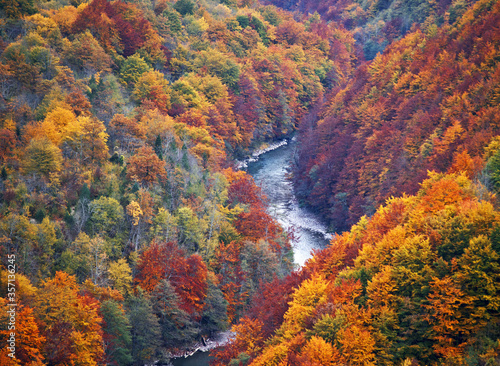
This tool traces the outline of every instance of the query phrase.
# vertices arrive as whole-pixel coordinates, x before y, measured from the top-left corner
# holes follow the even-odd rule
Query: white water
[[[325,226],[315,214],[304,208],[300,207],[294,194],[292,182],[289,178],[293,156],[295,152],[295,140],[288,143],[282,142],[274,145],[273,148],[259,153],[243,164],[267,197],[269,206],[269,213],[278,220],[284,229],[293,231],[298,238],[293,244],[295,261],[297,265],[302,266],[312,255],[312,250],[324,248],[332,237]]]
[[[289,178],[291,164],[295,150],[295,141],[283,141],[271,145],[265,149],[257,151],[247,160],[238,164],[239,168],[249,172],[268,198],[269,212],[275,218],[285,230],[293,230],[297,240],[293,243],[295,264],[302,266],[312,255],[312,250],[324,248],[332,237],[332,234],[328,233],[325,225],[310,211],[300,207],[294,195],[293,186]],[[225,332],[220,343],[211,343],[208,348],[199,347],[188,358],[179,358],[173,361],[174,366],[203,366],[208,365],[210,358],[209,353],[204,351],[226,343],[231,340],[231,333]]]
[[[249,164],[253,163],[258,161],[261,155],[266,153],[277,149],[288,144],[288,140],[284,140],[282,141],[273,143],[266,147],[253,152],[251,157],[243,161],[237,163],[236,165],[238,169],[247,169]]]
[[[231,331],[226,331],[217,334],[216,338],[206,340],[205,345],[200,344],[191,351],[183,355],[176,355],[177,358],[172,360],[172,366],[197,366],[208,365],[210,360],[209,351],[218,347],[225,345],[233,340],[235,334]]]

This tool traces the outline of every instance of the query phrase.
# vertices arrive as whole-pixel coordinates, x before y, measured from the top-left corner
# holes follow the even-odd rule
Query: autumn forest
[[[500,364],[500,31],[500,1],[490,0],[260,0],[0,0],[0,365],[22,366],[167,365],[174,357],[224,331],[231,331],[232,341],[211,351],[211,365],[355,366],[494,365]],[[298,141],[289,177],[300,205],[314,211],[335,235],[328,246],[318,251],[300,268],[294,263],[294,231],[285,230],[270,212],[268,199],[253,179],[238,163],[260,149],[293,136]]]

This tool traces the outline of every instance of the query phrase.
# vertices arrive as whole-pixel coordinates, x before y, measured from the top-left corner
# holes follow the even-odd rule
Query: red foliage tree
[[[242,242],[233,241],[231,243],[225,244],[221,242],[215,253],[215,258],[212,264],[215,270],[219,274],[217,275],[220,285],[220,287],[228,304],[227,313],[229,321],[232,322],[236,317],[237,313],[241,310],[247,299],[248,293],[244,290],[243,285],[246,280],[246,276],[241,267],[241,260],[240,255],[242,247]]]
[[[72,92],[66,96],[66,102],[72,107],[74,112],[76,116],[85,115],[90,115],[92,106],[88,100],[81,91],[77,90],[77,91]]]
[[[269,338],[273,333],[279,327],[283,321],[283,317],[289,306],[289,302],[292,300],[291,296],[295,290],[308,276],[306,271],[293,272],[283,279],[276,278],[274,281],[267,283],[262,283],[259,289],[253,297],[251,303],[252,305],[248,313],[249,318],[259,319],[262,323],[262,332],[264,340]]]
[[[234,173],[232,170],[224,170],[230,184],[228,194],[230,204],[234,205],[238,204],[246,206],[246,210],[240,213],[233,224],[241,235],[250,240],[256,242],[261,239],[268,241],[275,252],[280,253],[284,250],[289,249],[289,244],[287,241],[283,244],[281,239],[283,231],[277,222],[266,212],[266,208],[262,193],[260,188],[256,186],[251,176],[243,172]]]
[[[159,243],[154,241],[145,251],[141,253],[135,279],[135,283],[147,291],[152,292],[160,281],[164,279],[168,280],[174,287],[181,300],[181,308],[191,314],[200,314],[203,308],[204,300],[207,293],[207,268],[202,259],[197,253],[186,257],[186,253],[173,242],[163,242]]]
[[[73,25],[73,32],[78,33],[89,29],[106,50],[115,49],[125,56],[129,56],[133,54],[145,44],[146,40],[151,39],[151,35],[156,34],[151,25],[142,15],[142,13],[133,5],[124,3],[120,1],[110,2],[106,0],[93,0],[78,16]]]
[[[10,130],[6,129],[0,129],[0,162],[2,162],[6,160],[12,153],[15,147],[16,143],[16,136],[14,132]]]

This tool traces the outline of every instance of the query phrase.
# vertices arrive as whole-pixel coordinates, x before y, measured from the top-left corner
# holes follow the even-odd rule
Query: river
[[[245,164],[247,172],[252,175],[257,185],[261,187],[268,200],[268,212],[287,230],[293,229],[296,239],[293,245],[295,263],[299,266],[303,266],[306,260],[311,257],[312,249],[324,248],[332,237],[327,231],[326,227],[314,213],[300,206],[294,194],[292,182],[289,178],[293,159],[296,149],[296,143],[293,139],[276,145],[274,150],[272,145],[266,152],[254,154],[254,158]]]
[[[240,164],[240,167],[252,175],[257,185],[261,187],[268,200],[268,211],[281,225],[285,230],[293,230],[296,238],[293,244],[295,262],[297,267],[302,266],[311,257],[313,249],[324,248],[332,237],[327,231],[325,225],[311,212],[304,208],[300,207],[294,194],[292,182],[289,178],[291,166],[296,149],[296,143],[293,139],[272,145],[268,148],[254,153],[252,158],[245,162]],[[208,366],[210,358],[208,352],[198,352],[189,357],[177,359],[173,361],[174,366]]]
[[[210,363],[211,357],[209,356],[209,352],[197,352],[191,356],[184,358],[178,358],[173,360],[172,362],[173,366],[209,366],[209,361]]]

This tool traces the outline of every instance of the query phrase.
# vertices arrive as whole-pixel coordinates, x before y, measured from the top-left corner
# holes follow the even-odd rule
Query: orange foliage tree
[[[101,324],[102,320],[98,313],[99,305],[95,300],[89,301],[88,297],[79,294],[79,288],[76,282],[76,278],[63,272],[57,272],[54,278],[43,282],[35,300],[35,310],[37,317],[43,324],[42,333],[46,339],[44,354],[47,361],[52,364],[77,364],[98,365],[101,361],[103,356],[102,333]]]
[[[166,178],[165,162],[159,159],[152,147],[146,145],[136,150],[135,154],[129,159],[127,167],[127,174],[128,178],[137,181],[146,186],[152,185],[160,180]]]
[[[16,312],[15,329],[9,330],[7,326],[0,331],[0,337],[5,346],[0,351],[0,364],[7,366],[13,366],[33,364],[34,365],[42,365],[44,360],[43,351],[46,340],[44,336],[40,334],[40,328],[31,308],[24,305],[16,306]],[[13,309],[7,305],[7,300],[0,298],[0,303],[4,313],[2,317],[11,314],[7,311]],[[9,350],[10,345],[9,338],[14,339],[15,346]],[[2,323],[9,324],[9,320],[2,319]],[[10,357],[9,354],[14,354],[16,357]]]

